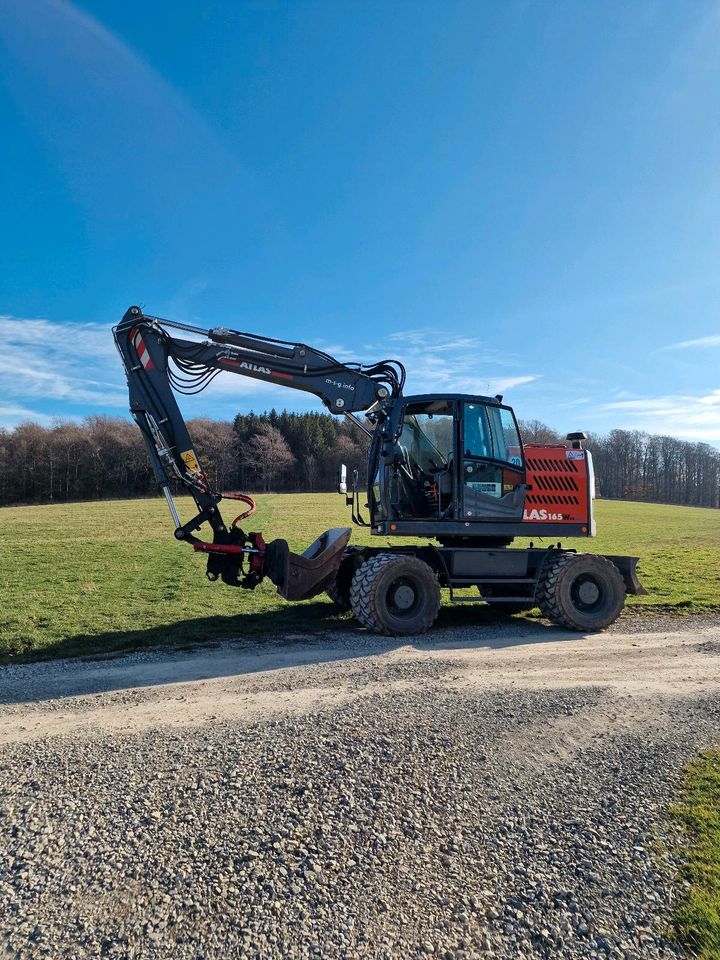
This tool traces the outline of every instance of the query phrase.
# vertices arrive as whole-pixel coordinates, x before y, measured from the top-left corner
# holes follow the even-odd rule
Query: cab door
[[[475,401],[463,401],[460,427],[461,458],[460,456],[462,513],[464,521],[522,521],[525,496],[525,465],[519,432],[513,411],[507,407]]]

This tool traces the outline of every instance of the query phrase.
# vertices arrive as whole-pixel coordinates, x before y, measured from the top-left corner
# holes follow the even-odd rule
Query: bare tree
[[[270,490],[272,485],[281,480],[284,473],[295,463],[296,459],[291,450],[289,445],[278,429],[266,423],[261,425],[257,433],[246,443],[243,454],[243,458],[248,466],[255,472],[264,491]]]
[[[223,421],[216,421],[205,418],[197,418],[188,422],[188,429],[193,440],[196,451],[203,465],[218,490],[227,490],[236,485],[237,470],[239,458],[239,446],[238,437],[231,423]]]
[[[524,443],[529,443],[552,444],[562,442],[561,436],[555,431],[544,423],[536,419],[519,421],[521,435]]]
[[[313,453],[308,453],[303,459],[303,470],[308,490],[313,492],[320,476],[320,464],[317,456]]]

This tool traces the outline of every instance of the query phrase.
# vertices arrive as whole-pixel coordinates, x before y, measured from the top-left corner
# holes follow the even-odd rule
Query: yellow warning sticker
[[[181,458],[189,470],[196,473],[201,473],[201,468],[199,463],[193,450],[191,449],[181,453]]]

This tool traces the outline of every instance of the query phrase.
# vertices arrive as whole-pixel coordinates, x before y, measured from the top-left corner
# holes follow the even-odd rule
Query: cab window
[[[410,465],[418,467],[426,474],[431,474],[446,467],[452,458],[453,438],[453,420],[451,403],[444,401],[436,401],[429,404],[417,405],[408,405],[405,413],[402,432],[399,441],[402,450]]]
[[[462,462],[463,492],[463,517],[473,519],[492,519],[507,514],[514,516],[522,506],[518,499],[523,480],[523,465],[521,444],[515,420],[511,410],[491,404],[465,402],[463,412],[463,458]],[[492,501],[502,502],[508,506],[491,506]]]
[[[404,411],[403,426],[395,448],[392,499],[399,517],[445,518],[453,515],[453,487],[454,406],[452,401],[440,398],[429,402],[409,403]]]
[[[487,409],[484,405],[465,403],[463,426],[463,448],[465,456],[481,458],[493,458],[492,443],[487,413]]]
[[[521,446],[520,439],[514,417],[510,410],[502,408],[490,408],[489,412],[492,427],[495,458],[505,461],[518,467],[522,466]]]
[[[471,403],[465,403],[463,421],[463,451],[465,457],[503,461],[519,469],[522,469],[522,451],[520,439],[513,414],[509,409],[494,406]]]

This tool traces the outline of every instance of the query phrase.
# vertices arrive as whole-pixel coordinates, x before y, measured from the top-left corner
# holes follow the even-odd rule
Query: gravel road
[[[145,654],[107,661],[61,662],[0,668],[0,957],[31,958],[324,958],[675,958],[683,955],[667,932],[677,866],[666,812],[685,760],[720,738],[720,625],[716,620],[627,618],[611,632],[585,637],[521,619],[491,626],[440,631],[415,641],[393,642],[354,631],[233,643],[192,652]]]

